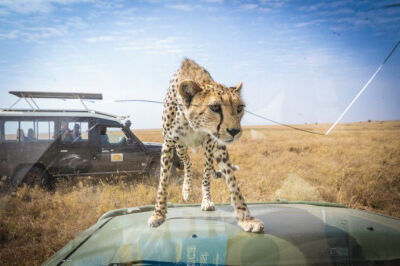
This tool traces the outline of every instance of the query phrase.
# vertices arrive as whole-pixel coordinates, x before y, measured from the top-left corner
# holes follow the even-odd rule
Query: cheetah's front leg
[[[212,202],[210,192],[210,176],[215,174],[218,173],[214,170],[213,163],[214,156],[213,155],[215,144],[215,140],[211,139],[211,137],[208,137],[204,142],[202,145],[204,153],[205,161],[204,172],[202,184],[202,200],[201,209],[204,211],[214,211],[215,209],[215,204]]]
[[[174,145],[164,142],[161,152],[160,178],[157,196],[157,200],[154,211],[151,217],[149,218],[148,223],[150,227],[157,227],[162,224],[165,220],[167,211],[167,187],[173,161],[173,155]]]
[[[229,155],[226,149],[225,145],[221,145],[217,144],[215,150],[215,154],[216,160],[222,172],[225,176],[226,181],[230,194],[232,204],[238,220],[238,225],[244,230],[250,232],[262,232],[264,228],[264,225],[262,221],[253,217],[250,213],[239,188],[232,167],[232,165],[229,160]]]
[[[184,202],[188,201],[192,190],[192,174],[191,163],[189,155],[187,153],[187,147],[182,145],[177,144],[176,147],[177,153],[184,165],[184,179],[182,189],[182,194]]]

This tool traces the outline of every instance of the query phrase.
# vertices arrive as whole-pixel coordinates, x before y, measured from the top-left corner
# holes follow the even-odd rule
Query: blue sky
[[[158,128],[161,124],[162,106],[142,103],[110,103],[115,99],[144,99],[163,100],[170,77],[184,57],[192,58],[208,69],[216,81],[228,85],[236,84],[240,81],[244,82],[243,95],[248,109],[272,119],[287,123],[333,122],[358,92],[400,38],[400,1],[276,1],[272,0],[248,1],[209,0],[185,1],[129,0],[113,1],[69,0],[0,0],[0,107],[7,107],[15,101],[15,97],[8,94],[8,90],[28,90],[102,92],[106,101],[89,105],[93,108],[121,115],[130,115],[136,128]],[[400,119],[400,49],[387,62],[382,71],[343,119],[348,121]],[[78,102],[52,101],[38,100],[41,107],[80,107]],[[267,124],[257,118],[246,115],[243,124]]]

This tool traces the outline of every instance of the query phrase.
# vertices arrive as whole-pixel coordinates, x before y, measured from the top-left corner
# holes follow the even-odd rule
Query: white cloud
[[[178,45],[177,41],[184,38],[178,37],[168,37],[163,39],[154,39],[154,38],[129,42],[119,47],[118,50],[125,51],[146,51],[152,54],[161,54],[165,53],[172,54],[179,54],[183,53],[183,49]]]
[[[94,0],[0,0],[0,7],[3,7],[13,12],[20,13],[24,14],[37,12],[42,13],[46,13],[52,11],[57,4],[62,5],[66,5],[78,3],[83,2],[90,2]]]
[[[87,42],[92,43],[104,42],[113,41],[114,39],[114,37],[112,36],[96,36],[98,37],[94,37],[88,38],[86,40]]]
[[[267,13],[272,11],[272,8],[261,7],[257,9],[259,11],[263,13]]]
[[[9,39],[14,39],[18,38],[19,34],[19,31],[15,30],[12,30],[12,31],[5,33],[0,33],[0,40]]]
[[[317,25],[322,23],[326,21],[325,19],[314,19],[316,20],[312,20],[304,22],[296,23],[295,26],[298,27],[303,27],[311,25]]]
[[[263,5],[265,5],[272,8],[279,8],[283,6],[287,2],[289,1],[279,0],[260,0],[260,4]]]
[[[32,28],[27,28],[23,30],[13,30],[7,33],[0,33],[0,39],[19,39],[27,41],[40,42],[45,39],[48,39],[57,36],[62,36],[64,33],[59,29],[55,27],[30,27]]]
[[[72,31],[83,29],[86,27],[86,23],[82,19],[78,17],[69,17],[71,18],[66,18],[58,23],[51,23],[51,26],[47,26],[45,24],[41,24],[45,26],[34,26],[34,22],[33,24],[32,21],[26,21],[22,20],[14,25],[14,28],[8,30],[0,33],[0,39],[19,39],[25,42],[32,42],[41,43],[52,38],[66,35]],[[50,25],[50,23],[46,24]]]
[[[167,7],[174,9],[180,10],[183,11],[192,11],[194,9],[193,6],[186,4],[176,4],[172,5],[167,5]]]
[[[259,6],[256,4],[246,4],[239,6],[243,9],[248,10],[253,10],[257,8]]]
[[[212,3],[216,3],[220,4],[224,2],[224,0],[202,0],[205,2]]]

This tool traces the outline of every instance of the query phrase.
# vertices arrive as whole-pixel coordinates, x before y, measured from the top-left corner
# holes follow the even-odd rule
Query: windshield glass
[[[268,233],[268,215],[263,221],[253,220],[252,202],[288,202],[329,204],[337,203],[354,210],[363,210],[400,218],[400,5],[398,1],[302,1],[254,0],[242,1],[212,0],[170,1],[142,0],[96,1],[76,0],[0,1],[0,246],[0,264],[24,264],[28,256],[34,265],[42,263],[80,233],[93,225],[106,211],[145,205],[155,206],[156,214],[149,212],[144,223],[161,228],[169,217],[168,204],[199,204],[198,208],[208,211],[198,215],[212,215],[217,203],[232,204],[226,215],[239,221],[235,225],[239,230]],[[319,218],[325,224],[325,215]]]

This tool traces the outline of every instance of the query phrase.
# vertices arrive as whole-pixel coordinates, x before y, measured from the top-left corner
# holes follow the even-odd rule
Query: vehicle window
[[[4,139],[7,141],[8,140],[18,140],[17,135],[17,134],[19,127],[19,122],[17,121],[6,121],[4,125],[4,129],[5,133]]]
[[[40,140],[53,140],[54,138],[54,121],[38,121],[37,124],[37,133],[38,131],[37,139]]]
[[[72,133],[72,129],[71,131],[70,126],[68,122],[64,121],[61,122],[60,133],[61,141],[64,142],[72,142],[73,138]]]
[[[61,124],[60,135],[61,133],[61,141],[64,142],[75,142],[84,141],[88,140],[88,122],[86,121],[78,121],[70,122],[62,121]]]
[[[125,134],[123,132],[121,128],[117,127],[101,127],[100,130],[100,135],[102,147],[103,146],[115,144],[120,144],[124,143],[125,138]]]
[[[76,121],[78,122],[70,122],[68,125],[68,127],[71,131],[73,137],[73,141],[89,140],[88,139],[88,122],[80,122]]]
[[[35,123],[32,119],[32,121],[20,121],[20,126],[19,130],[17,134],[19,138],[19,141],[24,142],[36,141],[37,139],[37,137]]]

